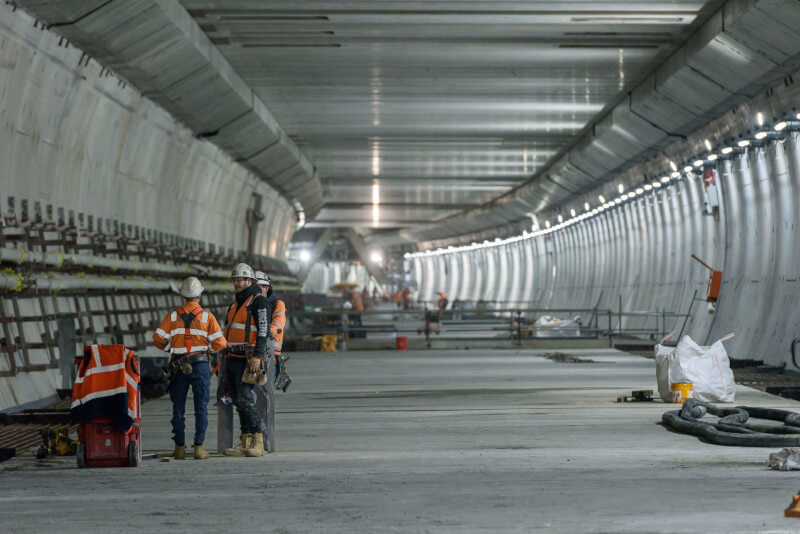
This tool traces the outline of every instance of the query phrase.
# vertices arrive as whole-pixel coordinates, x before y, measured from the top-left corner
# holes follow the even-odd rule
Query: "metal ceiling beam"
[[[295,273],[298,280],[298,285],[302,287],[310,272],[310,271],[314,264],[315,260],[321,256],[333,237],[335,232],[333,228],[326,228],[318,238],[309,251],[311,257],[313,261],[308,261]]]
[[[771,83],[793,72],[800,64],[800,3],[771,0],[729,0],[662,65],[564,151],[539,170],[530,181],[484,206],[437,221],[401,231],[402,237],[415,242],[437,240],[439,245],[457,241],[459,237],[496,228],[512,228],[530,220],[530,215],[554,208],[591,191],[631,166],[638,163],[756,94]]]

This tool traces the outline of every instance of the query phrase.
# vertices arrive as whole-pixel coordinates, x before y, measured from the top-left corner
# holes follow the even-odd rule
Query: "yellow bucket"
[[[324,334],[321,339],[320,352],[336,352],[337,334]]]
[[[692,393],[693,387],[692,383],[671,383],[672,401],[674,403],[683,403],[687,399],[692,397]]]

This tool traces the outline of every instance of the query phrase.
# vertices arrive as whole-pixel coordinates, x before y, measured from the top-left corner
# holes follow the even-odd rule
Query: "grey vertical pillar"
[[[75,326],[76,316],[73,314],[59,315],[57,319],[59,358],[59,366],[61,377],[61,389],[72,390],[75,375],[75,367],[74,360],[76,355],[75,344]]]
[[[217,408],[217,448],[220,453],[225,449],[233,447],[233,425],[234,417],[233,412],[234,410],[231,404],[226,405],[218,401]]]

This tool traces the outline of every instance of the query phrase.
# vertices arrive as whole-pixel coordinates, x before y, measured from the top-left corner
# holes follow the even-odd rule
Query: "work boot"
[[[245,450],[245,455],[248,457],[259,457],[264,455],[265,453],[263,438],[263,434],[260,432],[251,435],[250,447]]]
[[[209,459],[209,454],[202,443],[198,445],[194,445],[194,459],[198,460],[205,459]]]
[[[173,455],[176,460],[184,460],[185,458],[185,446],[177,446],[176,444]]]
[[[250,441],[253,434],[247,434],[243,433],[241,436],[239,445],[231,448],[224,449],[223,454],[226,456],[231,456],[240,457],[245,456],[245,451],[250,445]]]

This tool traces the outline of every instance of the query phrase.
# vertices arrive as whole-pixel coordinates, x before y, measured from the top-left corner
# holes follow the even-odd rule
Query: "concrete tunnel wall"
[[[6,211],[7,197],[14,197],[19,211],[20,200],[27,199],[32,209],[34,202],[80,213],[148,228],[236,250],[246,250],[245,211],[252,206],[252,193],[264,195],[261,209],[265,216],[255,237],[255,253],[285,260],[287,247],[297,223],[293,207],[273,189],[210,142],[200,140],[158,106],[57,35],[41,29],[29,15],[3,4],[0,8],[0,140],[0,211]]]
[[[703,214],[704,193],[701,179],[682,179],[671,187],[659,189],[546,236],[529,237],[495,247],[410,257],[407,267],[418,284],[416,299],[433,300],[436,291],[445,290],[451,300],[528,301],[533,307],[618,308],[620,296],[624,310],[666,310],[685,314],[695,291],[704,299],[709,272],[690,258],[692,252],[723,273],[723,282],[716,310],[710,314],[704,302],[696,302],[686,332],[701,343],[709,343],[733,331],[737,336],[725,343],[731,357],[762,359],[769,363],[790,362],[790,342],[800,335],[800,250],[797,230],[800,226],[800,134],[793,132],[786,138],[750,148],[733,158],[719,161],[717,168],[721,199],[718,216]],[[655,319],[625,318],[623,327],[656,327]],[[666,328],[680,330],[681,318]]]

